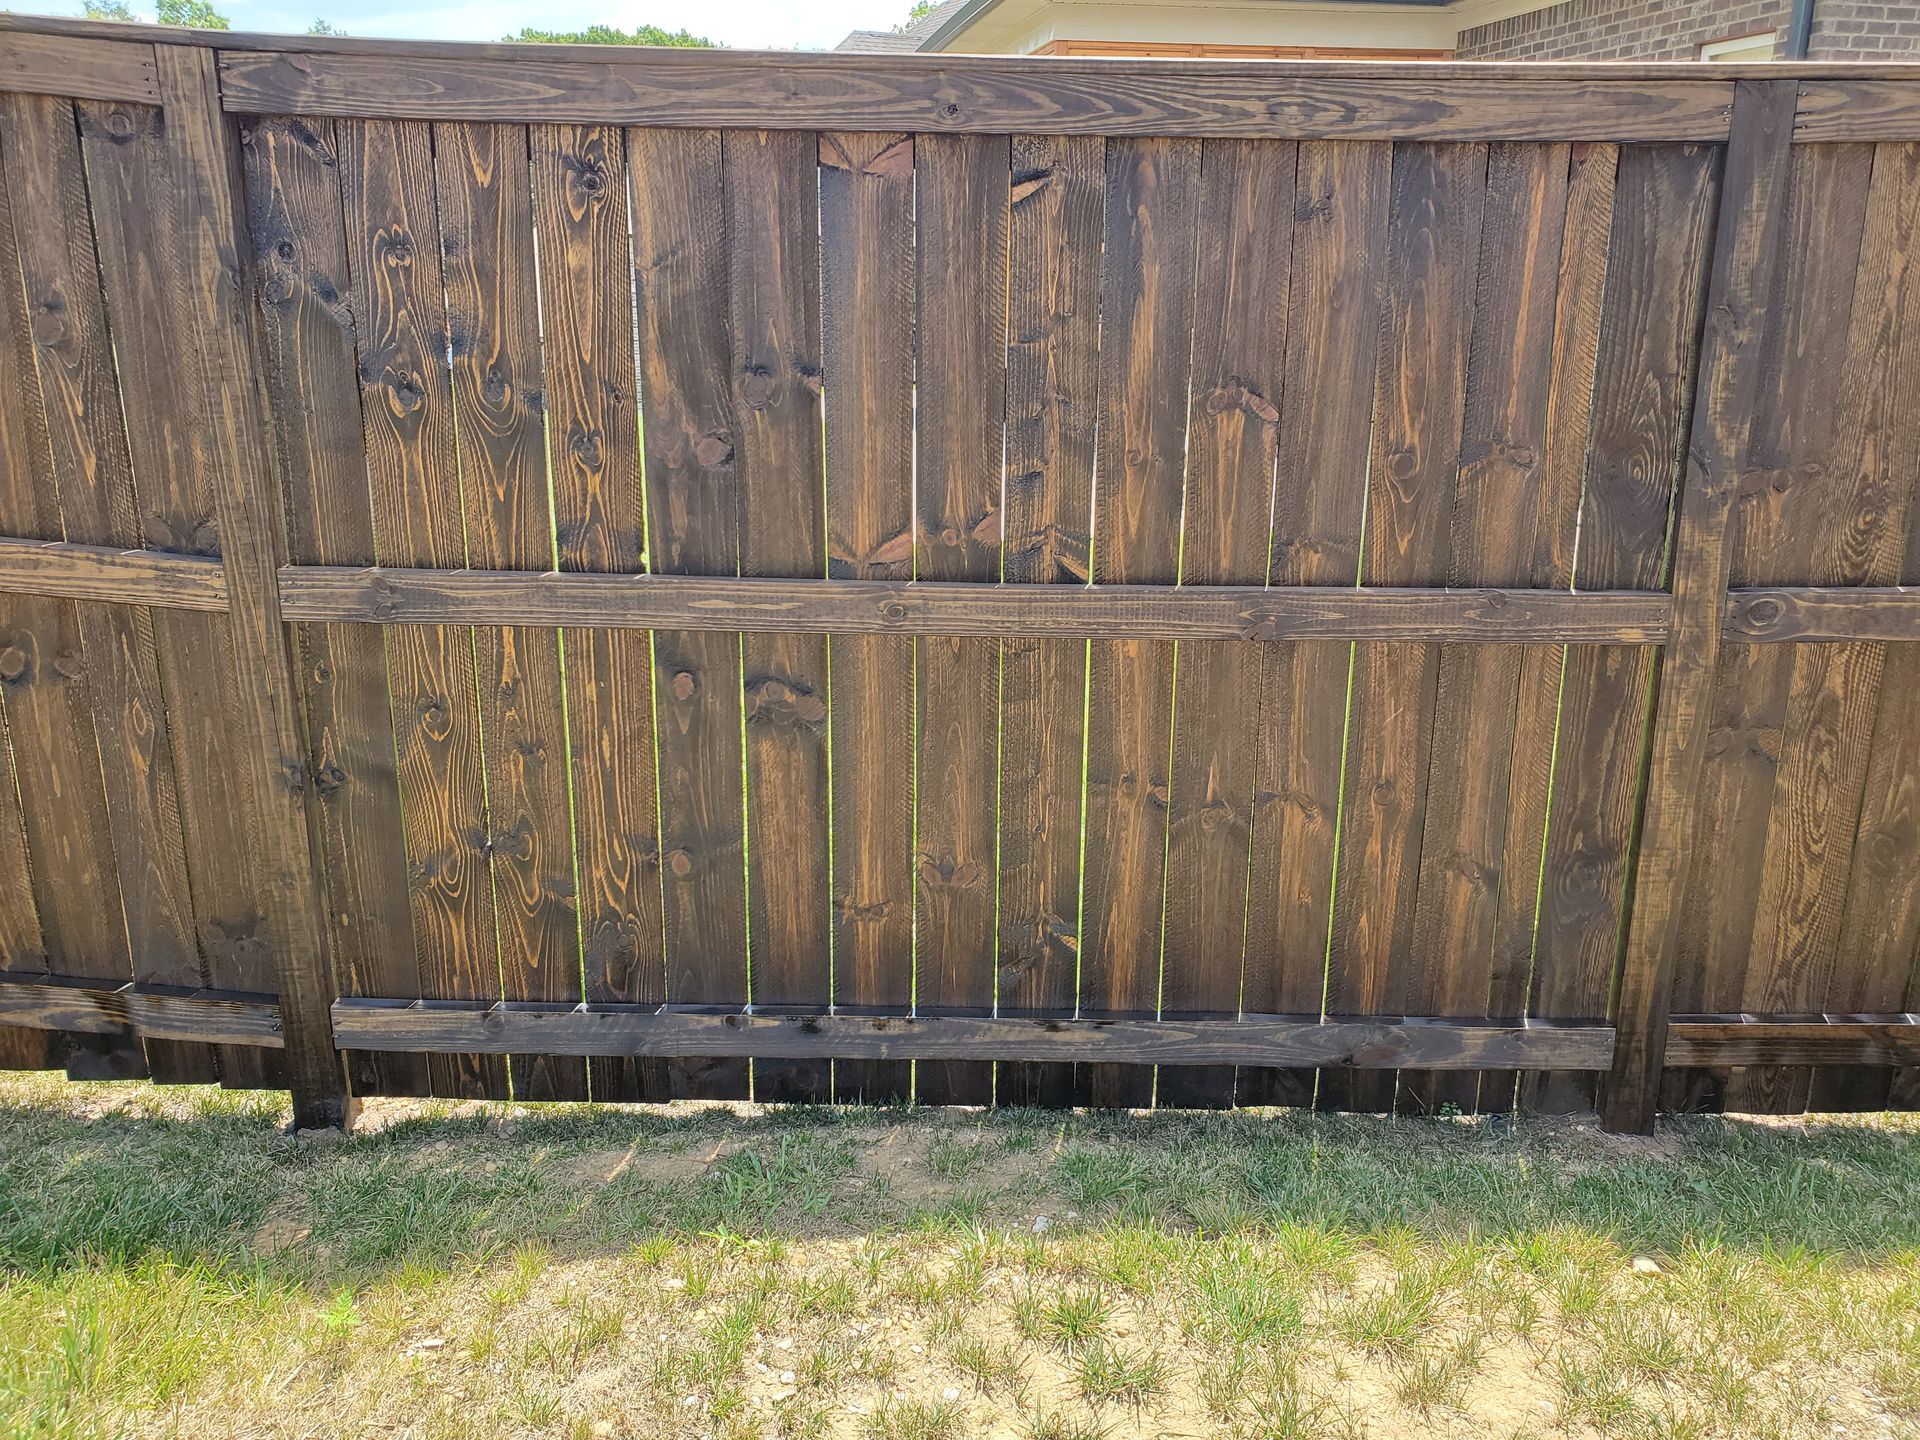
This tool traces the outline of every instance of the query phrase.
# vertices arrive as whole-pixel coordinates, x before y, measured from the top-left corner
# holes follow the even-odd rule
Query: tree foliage
[[[159,24],[215,30],[226,30],[231,27],[228,18],[218,13],[207,0],[158,0],[157,15]]]
[[[537,43],[585,44],[711,48],[715,42],[685,30],[670,32],[658,26],[643,24],[628,32],[603,24],[596,24],[583,30],[563,32],[542,30],[532,27],[524,27],[516,34],[503,37],[510,41]]]
[[[115,21],[126,23],[139,23],[139,18],[132,10],[126,0],[83,0],[83,13],[87,19]]]

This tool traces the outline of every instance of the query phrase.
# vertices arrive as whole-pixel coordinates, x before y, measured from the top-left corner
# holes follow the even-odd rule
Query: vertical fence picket
[[[1156,138],[1116,141],[1108,147],[1107,204],[1101,287],[1103,332],[1092,573],[1097,584],[1175,583],[1178,573],[1201,151],[1199,141]],[[1175,647],[1158,640],[1095,640],[1090,651],[1081,1009],[1106,1016],[1158,1013]],[[1143,1067],[1097,1066],[1092,1077],[1092,1103],[1112,1109],[1151,1104],[1154,1075]]]
[[[266,388],[275,426],[292,564],[370,564],[376,556],[356,366],[335,126],[331,121],[275,117],[255,121],[243,134],[253,260],[258,279]],[[342,994],[410,998],[423,993],[410,909],[384,637],[377,627],[308,624],[296,627],[328,945]],[[423,1096],[430,1091],[426,1056],[358,1051],[347,1056],[355,1093]]]
[[[1011,142],[1005,137],[934,137],[917,143],[917,577],[927,580],[993,582],[1001,571],[1002,478]],[[917,802],[915,851],[917,1008],[924,1013],[990,1013],[995,995],[995,849],[1001,646],[991,638],[925,637],[918,642],[916,666]],[[986,1062],[921,1062],[916,1069],[916,1097],[925,1104],[988,1104],[993,1098],[993,1066]]]
[[[246,845],[261,906],[260,943],[272,966],[284,1040],[283,1063],[297,1127],[346,1126],[356,1111],[340,1054],[333,1045],[327,1006],[338,992],[326,944],[308,799],[307,761],[290,634],[282,622],[277,573],[285,553],[283,512],[271,482],[274,472],[267,403],[249,310],[252,301],[235,127],[221,107],[212,53],[203,49],[156,50],[157,79],[168,123],[165,184],[177,199],[179,280],[187,297],[176,312],[193,386],[188,433],[211,486],[229,605],[227,621],[233,674],[232,751],[247,800]]]
[[[1385,289],[1361,575],[1365,584],[1442,584],[1449,574],[1454,504],[1487,175],[1485,145],[1395,146],[1384,275]],[[1329,952],[1328,1009],[1341,1014],[1426,1014],[1440,957],[1414,950],[1420,848],[1426,810],[1439,655],[1435,645],[1373,643],[1360,645],[1353,664],[1340,869],[1335,881],[1335,915]],[[1396,1077],[1390,1071],[1323,1076],[1344,1109],[1377,1110],[1393,1107]]]
[[[656,574],[738,574],[741,511],[735,463],[727,304],[727,245],[722,138],[717,131],[650,129],[627,132],[639,320],[642,427],[652,567]],[[748,1000],[748,949],[743,826],[741,656],[739,639],[726,632],[658,632],[653,636],[668,997],[676,1002],[743,1005]],[[708,1098],[748,1098],[748,1068],[744,1059],[675,1061],[676,1092]]]
[[[1099,336],[1099,252],[1104,200],[1105,142],[1098,137],[1018,136],[1012,141],[1003,578],[1008,583],[1085,584],[1089,577]],[[1086,641],[1009,636],[1002,646],[998,901],[999,1001],[1002,1011],[1071,1015],[1077,1000]],[[1078,1099],[1075,1067],[1069,1064],[1002,1063],[995,1076],[999,1103],[1061,1106]]]
[[[1661,654],[1641,836],[1615,1009],[1616,1049],[1604,1106],[1609,1125],[1623,1130],[1650,1131],[1659,1084],[1675,965],[1685,870],[1694,838],[1730,555],[1729,522],[1741,475],[1749,462],[1755,403],[1761,398],[1764,304],[1783,248],[1796,88],[1792,81],[1736,83],[1733,136],[1725,160],[1711,272],[1706,288],[1707,323],[1701,339],[1671,568],[1675,601],[1671,635]],[[1590,480],[1590,497],[1603,493]],[[1670,241],[1671,223],[1659,227]]]
[[[1202,150],[1188,430],[1188,459],[1179,579],[1184,585],[1262,584],[1268,571],[1275,459],[1289,318],[1289,271],[1298,151],[1291,143],[1208,140]],[[1240,1010],[1256,757],[1261,726],[1261,650],[1239,642],[1186,642],[1178,646],[1174,752],[1170,776],[1162,1008],[1169,1017],[1233,1014]],[[1164,1066],[1158,1072],[1157,1104],[1219,1108],[1234,1102],[1233,1067]]]
[[[1720,157],[1705,147],[1623,148],[1615,188],[1611,245],[1591,415],[1575,583],[1584,590],[1660,583],[1675,480],[1684,445]],[[1535,950],[1533,1016],[1556,1020],[1603,1019],[1618,959],[1639,794],[1652,662],[1644,650],[1586,645],[1568,647]],[[1548,1072],[1529,1084],[1531,1103],[1553,1110],[1588,1110],[1593,1100],[1592,1076]]]
[[[914,140],[907,135],[834,133],[820,137],[823,355],[825,395],[829,573],[836,578],[908,578],[913,570]],[[914,643],[905,636],[836,636],[830,643],[830,744],[832,757],[834,998],[838,1006],[905,1010],[912,1000],[913,888],[912,880]],[[836,1098],[880,1102],[909,1098],[909,1062],[863,1061],[836,1064]]]
[[[546,369],[547,431],[561,569],[638,574],[645,566],[647,537],[640,473],[627,189],[623,135],[616,127],[535,126],[531,143]],[[666,999],[655,762],[652,646],[644,631],[563,630],[586,994],[590,1000],[658,1002]],[[592,1094],[601,1100],[662,1100],[670,1094],[663,1061],[608,1056],[590,1063]]]
[[[1300,145],[1296,185],[1290,310],[1276,474],[1270,580],[1275,585],[1353,586],[1357,581],[1375,372],[1392,149],[1383,143],[1315,142]],[[1351,645],[1336,640],[1263,643],[1261,712],[1249,892],[1243,1008],[1251,1013],[1323,1014]],[[1236,1084],[1242,1104],[1312,1104],[1316,1080],[1312,1071],[1243,1069]]]
[[[524,126],[436,125],[433,136],[441,255],[446,293],[456,438],[469,558],[477,568],[544,571],[553,565],[553,541],[542,417],[543,375],[534,290],[535,255],[527,135]],[[578,917],[567,778],[566,730],[557,630],[524,626],[477,628],[473,633],[484,765],[488,866],[500,939],[500,989],[510,1001],[566,1002],[582,999]],[[578,1059],[515,1054],[510,1064],[513,1093],[528,1100],[588,1099],[586,1064]]]
[[[379,121],[342,125],[339,145],[376,554],[384,564],[458,567],[466,563],[446,340],[445,300],[430,131],[420,123]],[[489,875],[473,639],[469,629],[448,625],[391,626],[386,647],[414,930],[423,979],[437,997],[498,999],[499,958]],[[430,1063],[435,1094],[506,1097],[508,1068],[499,1056],[436,1056]]]
[[[1551,524],[1544,481],[1557,285],[1568,199],[1569,149],[1564,146],[1490,146],[1457,478],[1450,522],[1449,582],[1458,586],[1528,584],[1541,532]],[[1502,874],[1524,653],[1518,646],[1439,647],[1426,806],[1418,852],[1418,885],[1410,950],[1427,964],[1430,988],[1408,999],[1422,1013],[1456,1017],[1497,1014],[1493,962],[1501,891],[1514,880],[1530,891],[1532,878]],[[1400,1082],[1402,1107],[1432,1112],[1448,1106],[1471,1113],[1479,1102],[1480,1074],[1466,1072],[1403,1072]],[[1488,1075],[1490,1087],[1512,1089],[1512,1077]]]
[[[809,132],[727,131],[722,138],[728,242],[727,290],[733,351],[734,461],[738,483],[741,572],[752,576],[823,577],[827,566],[821,411],[818,139]],[[747,801],[749,932],[755,1005],[818,1005],[831,992],[828,756],[827,752],[828,642],[822,635],[748,634],[741,641]],[[756,1062],[753,1087],[759,1099],[821,1103],[832,1098],[830,1059]]]
[[[120,882],[95,725],[97,706],[76,602],[11,594],[0,608],[0,706],[4,704],[46,966],[51,973],[131,978],[131,951],[118,894]],[[86,312],[68,324],[57,313],[34,326],[18,231],[46,221],[31,174],[55,158],[32,148],[31,137],[73,131],[71,102],[11,94],[0,98],[0,180],[5,192],[0,261],[4,261],[6,365],[19,382],[0,397],[6,466],[0,476],[0,527],[10,534],[50,540],[63,538],[62,520],[54,486],[45,481],[53,467],[52,432],[87,434],[85,416],[66,422],[45,411],[38,349],[71,336]],[[138,1073],[145,1065],[136,1041],[73,1036],[65,1042],[75,1074]],[[84,196],[60,195],[56,183],[50,203],[84,203]],[[82,397],[55,389],[50,399],[76,405]]]

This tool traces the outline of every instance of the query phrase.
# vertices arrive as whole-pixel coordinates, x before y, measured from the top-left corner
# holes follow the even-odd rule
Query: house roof
[[[926,48],[937,32],[946,28],[949,20],[958,19],[962,10],[969,11],[968,19],[989,7],[974,0],[944,0],[926,14],[901,29],[892,31],[854,30],[835,46],[836,51],[865,53],[912,52]]]

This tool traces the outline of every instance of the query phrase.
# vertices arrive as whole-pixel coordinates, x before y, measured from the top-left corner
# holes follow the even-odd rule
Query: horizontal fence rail
[[[1920,1103],[1920,66],[1269,62],[796,54],[267,37],[0,15],[0,1063],[291,1089],[300,1125],[349,1124],[360,1095],[1497,1111],[1600,1109],[1609,1127],[1644,1131],[1660,1108],[1794,1111]]]
[[[1035,587],[927,582],[824,581],[288,565],[278,572],[282,615],[290,622],[383,624],[455,623],[785,633],[845,633],[1272,641],[1321,638],[1463,643],[1659,645],[1667,639],[1671,598],[1664,593],[1473,588],[1183,586]],[[222,562],[208,557],[0,537],[0,592],[214,612],[228,609]],[[1920,640],[1920,587],[1806,587],[1735,588],[1726,597],[1722,632],[1728,640],[1747,644]]]

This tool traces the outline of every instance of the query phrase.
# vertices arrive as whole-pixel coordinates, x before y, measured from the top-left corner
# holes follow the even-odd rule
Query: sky
[[[496,41],[530,24],[546,30],[578,29],[599,22],[629,30],[645,22],[671,30],[687,29],[735,48],[830,48],[852,29],[888,29],[904,21],[912,0],[639,0],[422,0],[214,0],[215,8],[230,19],[233,30],[300,33],[321,17],[353,36]],[[0,8],[37,13],[78,15],[81,0],[5,0]],[[136,13],[151,18],[153,0],[131,0]]]

